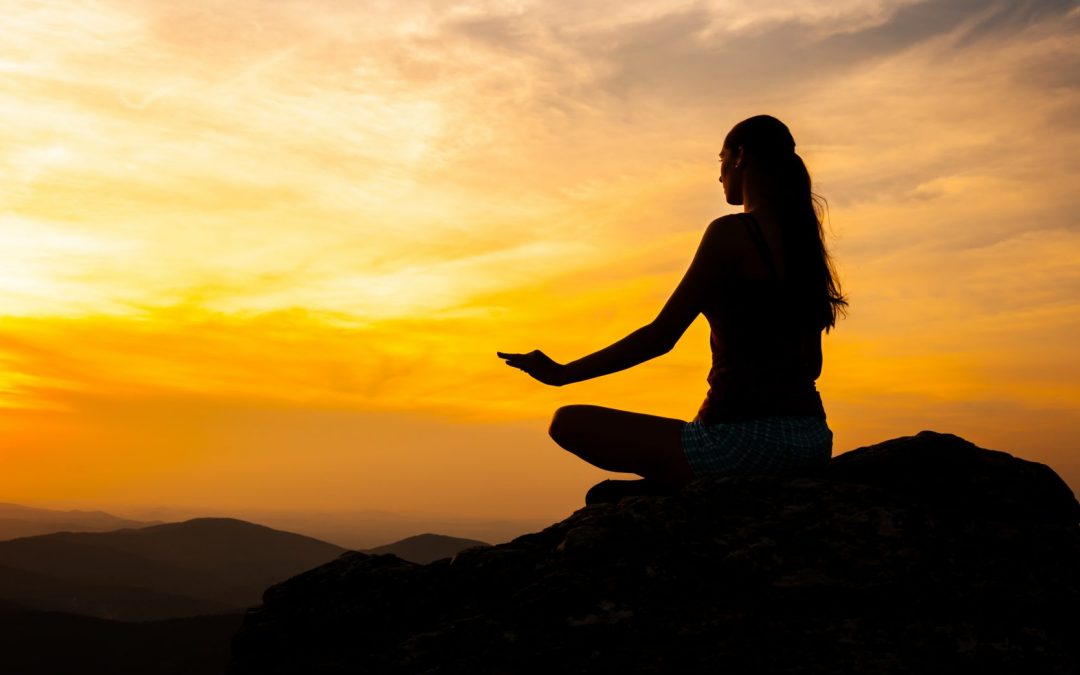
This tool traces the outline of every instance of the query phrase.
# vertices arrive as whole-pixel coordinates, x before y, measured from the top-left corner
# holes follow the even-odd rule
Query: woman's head
[[[812,192],[810,175],[803,161],[795,151],[795,141],[788,127],[771,115],[758,115],[739,122],[726,135],[721,153],[721,179],[728,204],[742,205],[748,210],[763,208],[774,213],[781,226],[788,283],[799,300],[799,307],[807,312],[811,321],[827,331],[835,325],[837,314],[844,313],[847,302],[841,292],[835,271],[825,244],[821,217],[823,200]]]
[[[759,115],[744,120],[733,127],[725,138],[721,152],[721,179],[728,204],[743,205],[749,196],[768,202],[780,196],[777,189],[783,178],[781,174],[790,172],[793,163],[798,157],[795,151],[795,141],[787,126],[773,116]]]

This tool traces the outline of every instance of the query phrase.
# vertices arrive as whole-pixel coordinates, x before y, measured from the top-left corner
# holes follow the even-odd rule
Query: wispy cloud
[[[452,8],[433,2],[167,3],[98,0],[88,3],[17,3],[0,26],[0,168],[0,403],[0,446],[24,439],[34,415],[67,414],[50,447],[78,441],[80,424],[141,397],[242,401],[271,410],[347,406],[384,414],[409,410],[474,422],[522,419],[539,425],[558,404],[585,401],[689,418],[704,393],[708,333],[698,321],[674,353],[631,372],[561,390],[543,389],[501,366],[493,351],[543,348],[565,361],[602,347],[653,318],[687,266],[704,225],[726,210],[717,183],[716,153],[728,127],[746,116],[767,111],[788,122],[830,208],[831,243],[852,302],[850,318],[828,337],[823,390],[840,448],[914,430],[921,411],[987,443],[1017,439],[1025,414],[1044,421],[1041,451],[1064,457],[1080,429],[1059,409],[1080,404],[1077,326],[1080,158],[1079,15],[1074,2],[996,0],[783,2],[480,2]],[[163,414],[151,417],[165,435],[178,427]]]

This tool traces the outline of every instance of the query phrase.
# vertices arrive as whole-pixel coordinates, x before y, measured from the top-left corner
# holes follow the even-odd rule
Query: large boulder
[[[924,432],[841,454],[824,474],[811,477],[746,476],[701,478],[671,496],[626,497],[617,503],[588,506],[544,530],[497,546],[477,547],[426,565],[354,552],[267,589],[260,608],[250,610],[234,641],[230,674],[431,673],[956,673],[1080,673],[1080,527],[1080,503],[1050,467],[978,447],[953,435]]]

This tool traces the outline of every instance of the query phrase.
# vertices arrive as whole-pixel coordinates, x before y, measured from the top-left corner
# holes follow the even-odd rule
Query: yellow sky
[[[591,403],[689,419],[706,393],[708,328],[700,317],[672,353],[627,372],[563,388],[549,389],[504,366],[494,352],[542,349],[562,362],[596,351],[651,320],[678,282],[708,221],[730,211],[716,182],[719,145],[731,124],[767,112],[787,121],[830,209],[830,241],[851,305],[850,317],[826,338],[821,389],[838,452],[927,428],[955,433],[982,445],[1050,464],[1076,489],[1080,484],[1080,196],[1080,88],[1080,12],[1074,2],[732,2],[302,2],[0,2],[0,171],[0,501],[116,509],[155,504],[225,511],[251,507],[313,509],[362,508],[555,519],[579,507],[588,485],[609,475],[560,450],[546,435],[547,420],[559,404]]]

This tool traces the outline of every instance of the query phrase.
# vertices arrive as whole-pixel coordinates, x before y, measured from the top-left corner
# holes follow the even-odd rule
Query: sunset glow
[[[1080,12],[1073,3],[920,2],[916,0],[768,2],[305,2],[6,2],[0,39],[0,416],[0,502],[119,509],[161,504],[218,512],[234,508],[369,508],[515,517],[561,517],[580,506],[587,486],[608,475],[560,449],[545,434],[550,415],[560,404],[591,403],[690,420],[706,391],[709,328],[700,316],[673,352],[629,371],[563,388],[548,388],[505,366],[494,352],[540,349],[562,363],[598,350],[652,320],[685,271],[707,223],[726,212],[715,159],[727,129],[750,114],[771,113],[788,124],[829,208],[827,230],[851,312],[824,340],[825,367],[818,383],[835,437],[834,453],[929,428],[1050,465],[1075,489],[1080,488],[1080,124]]]

